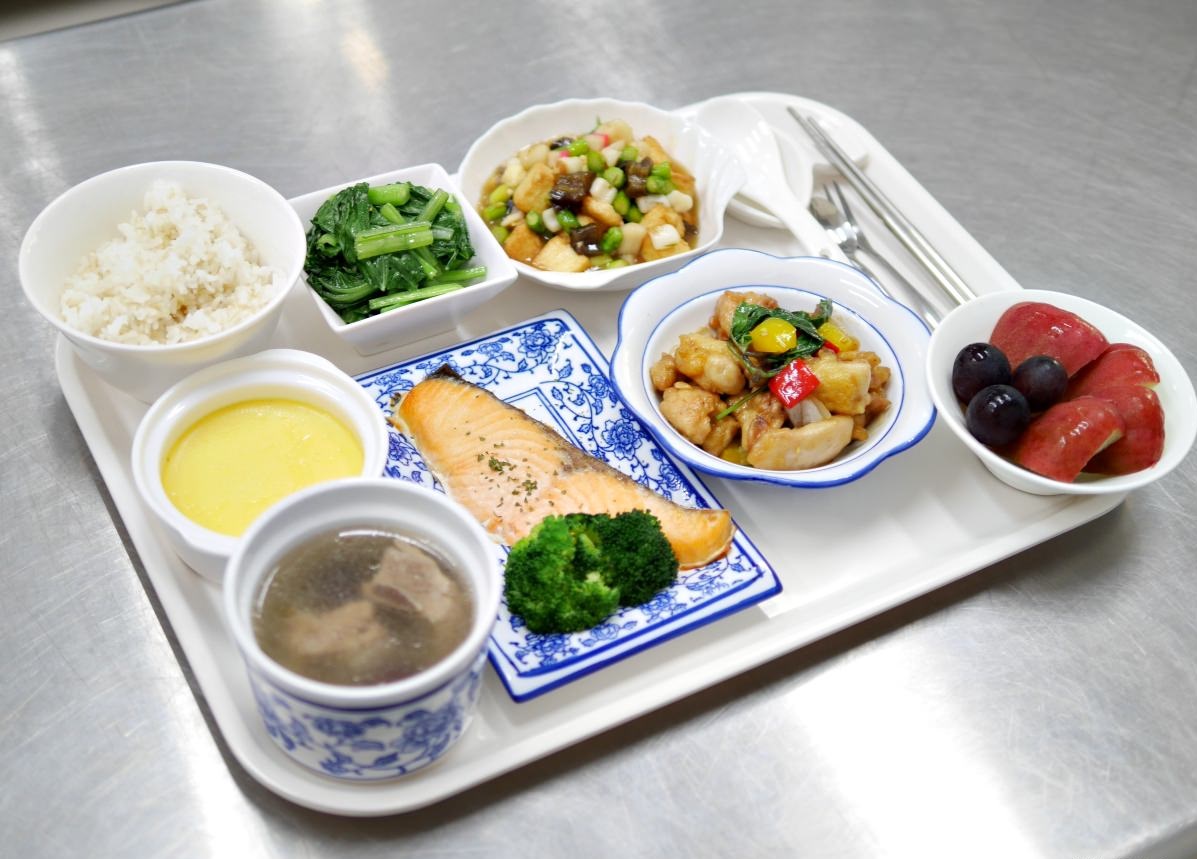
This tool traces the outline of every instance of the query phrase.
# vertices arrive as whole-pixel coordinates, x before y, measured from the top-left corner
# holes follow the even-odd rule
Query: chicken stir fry
[[[874,352],[860,350],[859,342],[833,323],[831,302],[822,301],[813,313],[782,309],[772,297],[754,292],[727,291],[718,297],[708,328],[682,335],[673,353],[664,353],[649,369],[650,380],[661,396],[660,413],[686,439],[714,456],[764,470],[800,470],[824,465],[839,456],[850,443],[867,439],[870,424],[891,406],[885,395],[891,372]]]

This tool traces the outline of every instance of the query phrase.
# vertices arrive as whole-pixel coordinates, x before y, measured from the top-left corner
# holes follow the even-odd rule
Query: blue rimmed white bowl
[[[808,257],[778,257],[753,250],[725,249],[700,256],[676,272],[650,280],[629,295],[621,308],[617,343],[612,358],[612,378],[621,397],[669,452],[697,470],[721,477],[811,488],[836,486],[861,478],[887,459],[916,444],[930,430],[936,415],[924,371],[931,332],[911,309],[883,295],[874,282],[854,268],[827,259]],[[868,441],[854,442],[832,462],[820,467],[797,471],[767,470],[733,463],[708,453],[682,436],[660,414],[660,398],[649,377],[649,369],[662,353],[674,351],[681,335],[705,328],[720,294],[728,289],[753,291],[773,296],[783,308],[811,311],[822,297],[832,300],[836,324],[860,340],[862,349],[876,352],[892,373],[886,394],[892,406],[870,424]]]

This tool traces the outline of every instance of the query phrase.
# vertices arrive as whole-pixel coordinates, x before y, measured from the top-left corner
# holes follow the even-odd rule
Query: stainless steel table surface
[[[47,202],[74,183],[117,165],[174,157],[221,162],[256,174],[289,196],[347,179],[434,160],[453,168],[482,129],[530,104],[571,96],[614,96],[674,107],[727,91],[774,90],[816,97],[859,119],[1023,285],[1074,292],[1113,306],[1151,327],[1197,376],[1197,309],[1197,5],[1190,0],[1061,0],[857,2],[427,3],[199,0],[0,45],[0,336],[3,418],[0,422],[0,856],[547,856],[1116,857],[1197,854],[1197,548],[1194,543],[1197,458],[1096,521],[877,618],[421,812],[355,821],[306,811],[264,790],[237,765],[212,723],[55,380],[51,331],[22,300],[14,260],[24,229]]]

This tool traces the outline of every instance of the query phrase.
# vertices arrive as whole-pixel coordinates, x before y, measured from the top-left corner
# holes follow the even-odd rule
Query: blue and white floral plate
[[[689,507],[717,507],[718,502],[687,468],[670,458],[617,396],[609,378],[607,361],[577,321],[565,311],[556,311],[473,341],[363,375],[357,379],[388,415],[396,398],[446,362],[467,380],[481,386],[559,431],[565,438],[662,495]],[[781,591],[780,580],[760,552],[740,529],[727,556],[707,566],[681,572],[677,583],[643,606],[621,610],[598,627],[581,633],[543,635],[532,633],[502,605],[488,648],[491,662],[514,700],[525,701],[672,637],[759,602]],[[386,474],[441,489],[410,440],[393,429]],[[495,551],[505,558],[506,549],[496,543]]]

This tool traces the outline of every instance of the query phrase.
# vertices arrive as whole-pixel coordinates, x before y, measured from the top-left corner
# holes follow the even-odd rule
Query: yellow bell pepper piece
[[[859,341],[845,332],[831,321],[826,321],[817,330],[818,334],[826,341],[832,344],[839,351],[855,351],[859,349]]]
[[[786,352],[795,347],[797,343],[797,335],[795,327],[785,320],[773,316],[764,320],[753,329],[750,335],[752,349],[758,353],[778,354]]]
[[[739,444],[733,444],[724,449],[721,454],[721,458],[729,462],[740,465],[747,465],[747,456],[745,451]]]

